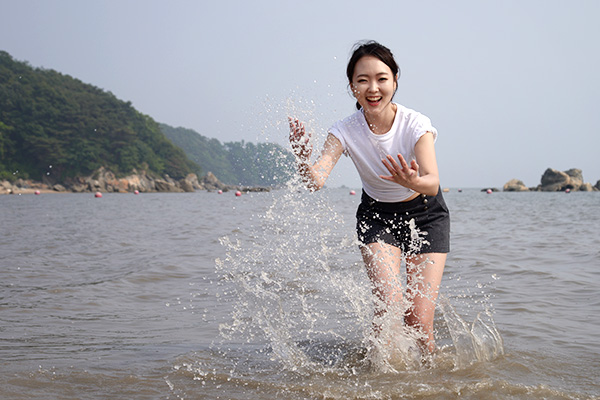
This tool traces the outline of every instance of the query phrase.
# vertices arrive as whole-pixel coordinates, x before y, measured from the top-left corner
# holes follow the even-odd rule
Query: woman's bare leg
[[[400,279],[401,255],[401,250],[394,246],[383,243],[372,243],[365,246],[361,247],[361,251],[368,275],[373,287],[372,291],[376,298],[374,328],[376,334],[380,333],[382,318],[389,308],[397,307],[402,299],[402,283]]]
[[[405,317],[405,323],[421,332],[425,338],[422,344],[423,348],[431,352],[435,351],[435,344],[433,328],[435,305],[438,295],[447,256],[445,253],[430,253],[407,257],[407,299],[410,303],[410,307]],[[374,330],[377,335],[381,328],[381,319],[389,308],[399,307],[403,297],[403,293],[400,271],[402,258],[400,248],[383,243],[372,243],[361,248],[362,255],[366,266],[368,276],[372,283],[377,300],[375,312]]]
[[[430,253],[407,257],[407,296],[412,305],[405,317],[406,324],[416,328],[421,331],[426,339],[422,344],[424,348],[431,352],[435,351],[435,345],[433,327],[435,308],[435,303],[438,296],[441,282],[446,260],[447,254],[443,253]]]

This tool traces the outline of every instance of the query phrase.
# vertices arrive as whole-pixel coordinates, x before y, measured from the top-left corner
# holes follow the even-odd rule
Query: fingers
[[[399,163],[395,163],[392,156],[389,155],[387,156],[389,160],[394,161],[394,165],[395,169],[399,172],[404,172],[410,175],[411,175],[413,171],[418,173],[419,167],[415,159],[411,159],[411,165],[409,166],[408,164],[402,155],[403,154],[397,154],[397,156]]]
[[[402,155],[403,154],[398,153],[397,156],[398,159],[400,163],[401,168],[404,170],[408,170],[409,168],[409,167],[404,158]],[[389,156],[387,156],[391,158],[393,157]]]
[[[408,166],[403,158],[399,153],[398,157],[400,164],[390,155],[387,155],[386,159],[381,160],[392,175],[397,175],[408,170]]]
[[[417,175],[418,174],[419,168],[419,166],[417,162],[413,159],[411,162],[411,168],[416,171]]]
[[[391,175],[389,176],[385,176],[381,175],[380,177],[385,180],[393,181],[397,183],[405,185],[408,184],[416,178],[418,178],[419,167],[415,159],[411,160],[410,167],[402,155],[398,154],[397,156],[398,162],[389,154],[382,162]]]
[[[304,123],[295,118],[288,117],[289,124],[290,128],[290,140],[297,141],[304,136],[305,132],[305,128]]]
[[[390,173],[390,174],[395,175],[396,173],[396,171],[391,163],[389,163],[386,159],[382,159],[382,162],[386,168]]]
[[[290,130],[290,137],[292,137],[292,135],[296,135],[297,132],[299,128],[300,122],[299,120],[294,118],[288,117],[288,119]]]
[[[300,121],[300,120],[296,118],[288,117],[288,121],[290,126],[290,130],[296,131],[300,129],[303,130],[304,130],[304,123]]]
[[[296,118],[288,117],[288,120],[290,127],[291,130],[294,130],[298,129],[299,126],[304,125]]]

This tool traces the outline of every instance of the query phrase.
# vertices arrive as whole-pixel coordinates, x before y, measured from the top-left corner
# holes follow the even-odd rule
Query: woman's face
[[[372,56],[364,56],[356,64],[351,85],[353,93],[358,102],[363,108],[365,112],[373,115],[388,111],[388,107],[391,107],[391,103],[396,87],[396,79],[391,70],[386,64],[376,57]]]

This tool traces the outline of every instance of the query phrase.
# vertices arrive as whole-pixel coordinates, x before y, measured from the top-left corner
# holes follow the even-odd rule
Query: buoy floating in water
[[[357,193],[353,190],[352,190],[348,193],[351,195],[355,195]]]
[[[240,196],[243,194],[239,191],[236,191],[235,194],[235,196],[239,197]]]
[[[491,194],[493,192],[492,189],[487,189],[486,193],[489,194]]]
[[[222,190],[218,190],[218,194],[222,194],[224,192]]]
[[[139,190],[135,190],[134,193],[136,195],[140,194],[139,193]]]
[[[36,190],[34,193],[36,194],[34,195],[40,195],[41,194],[40,190]]]
[[[102,197],[102,193],[100,192],[96,192],[95,195],[96,198],[100,198]]]
[[[571,189],[567,188],[565,191],[565,193],[570,193],[571,191]]]

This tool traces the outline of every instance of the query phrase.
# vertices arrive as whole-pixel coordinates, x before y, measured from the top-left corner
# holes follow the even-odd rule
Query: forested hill
[[[28,178],[38,180],[44,177],[56,181],[75,176],[87,175],[102,166],[111,170],[118,175],[130,173],[132,169],[143,169],[152,174],[160,175],[167,174],[176,179],[181,178],[191,172],[200,172],[199,167],[189,160],[181,149],[172,144],[161,131],[157,123],[151,118],[135,110],[130,103],[119,100],[111,93],[52,70],[32,67],[26,63],[15,60],[7,53],[0,50],[0,179]]]
[[[129,175],[133,169],[142,170],[157,177],[167,174],[175,179],[181,179],[191,172],[201,175],[210,171],[222,182],[233,185],[266,186],[282,184],[289,178],[294,161],[290,152],[277,145],[236,142],[221,144],[217,139],[209,139],[191,130],[159,124],[150,117],[135,110],[130,103],[118,99],[111,93],[54,70],[32,67],[28,63],[15,60],[6,52],[0,50],[0,181],[4,179],[11,181],[19,178],[48,181],[58,183],[74,176],[88,176],[102,166],[118,175]]]
[[[254,144],[250,142],[228,142],[223,144],[216,139],[211,139],[203,136],[192,130],[183,128],[174,128],[164,124],[160,124],[161,130],[172,142],[184,150],[189,159],[201,166],[202,170],[213,172],[222,182],[233,185],[264,186],[277,186],[286,182],[291,176],[293,172],[294,160],[293,154],[276,144],[264,143]]]

